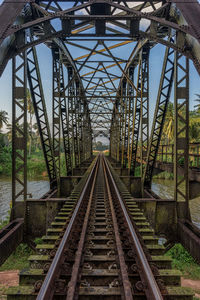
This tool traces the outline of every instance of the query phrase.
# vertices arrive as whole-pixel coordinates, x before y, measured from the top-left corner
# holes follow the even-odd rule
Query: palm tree
[[[7,125],[8,121],[8,113],[5,111],[1,110],[0,113],[0,132],[4,124]]]
[[[35,143],[36,148],[40,148],[40,136],[38,126],[36,122],[35,124],[33,124],[34,133],[34,137]]]
[[[12,140],[12,124],[7,124],[7,129],[6,127],[7,131],[6,134],[10,143]]]
[[[197,99],[193,100],[199,103],[193,107],[196,107],[197,108],[197,112],[200,112],[200,94],[195,94],[197,97]]]
[[[163,130],[163,134],[166,140],[167,139],[168,144],[172,141],[174,133],[174,107],[172,102],[169,102],[166,114],[165,119]]]
[[[198,122],[190,122],[189,127],[189,136],[190,142],[198,142],[200,137],[200,128],[199,130],[200,126],[199,128],[200,123]]]
[[[29,146],[29,157],[31,153],[32,141],[33,137],[32,139],[33,128],[33,124],[32,119],[33,121],[34,108],[32,102],[30,91],[27,87],[27,110],[29,114],[28,131],[30,137]],[[21,102],[24,103],[24,99],[22,99]]]
[[[29,155],[30,157],[32,144],[33,136],[32,138],[33,128],[33,124],[32,119],[33,121],[34,108],[32,103],[31,94],[30,96],[30,91],[31,90],[27,89],[27,109],[29,113],[30,119],[29,123],[30,135],[29,151]]]

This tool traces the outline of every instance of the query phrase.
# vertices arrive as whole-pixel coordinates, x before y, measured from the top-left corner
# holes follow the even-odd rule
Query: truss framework
[[[36,118],[40,136],[42,146],[48,175],[50,183],[50,187],[53,188],[57,183],[57,175],[54,156],[53,154],[53,150],[50,131],[49,122],[47,114],[46,105],[44,95],[39,66],[37,54],[35,47],[34,47],[27,50],[28,70],[28,79],[32,101]]]
[[[21,172],[26,173],[26,143],[27,139],[26,116],[26,80],[27,75],[46,164],[51,187],[55,189],[59,186],[60,174],[60,161],[61,139],[63,139],[66,171],[64,175],[74,175],[82,162],[92,156],[92,139],[101,136],[110,140],[110,155],[114,159],[134,177],[136,168],[140,163],[140,173],[145,188],[150,188],[155,163],[172,86],[173,80],[175,84],[175,158],[174,162],[175,182],[175,198],[177,202],[177,211],[180,218],[183,205],[188,210],[188,146],[188,78],[189,74],[188,59],[192,60],[198,72],[200,73],[199,41],[199,19],[191,17],[195,10],[200,12],[199,4],[192,0],[185,4],[160,1],[110,1],[106,0],[76,1],[60,0],[28,1],[15,3],[9,20],[4,15],[9,4],[5,0],[0,9],[0,16],[5,24],[0,29],[0,44],[4,50],[0,60],[0,73],[2,73],[9,59],[13,59],[13,205],[23,194],[25,199],[27,194],[26,183],[26,174],[21,181]],[[151,135],[149,140],[149,53],[156,44],[163,44],[166,48]],[[43,90],[37,55],[35,46],[44,43],[52,52],[52,87],[52,138],[50,131]],[[184,160],[185,175],[183,180],[179,181],[177,168],[181,160]],[[22,187],[18,196],[16,189],[17,180]],[[180,190],[180,185],[184,185],[184,192]],[[175,53],[175,76],[174,73],[174,51]],[[17,160],[21,160],[19,169]],[[182,23],[183,16],[187,22]],[[17,66],[19,59],[23,62]],[[28,31],[28,39],[24,38]],[[171,39],[171,31],[175,37]],[[20,143],[20,137],[24,142]],[[189,218],[189,214],[184,216]]]
[[[174,50],[172,49],[166,48],[163,64],[159,87],[153,121],[152,128],[147,156],[147,161],[143,177],[144,186],[150,188],[151,184],[151,179],[152,181],[154,167],[158,151],[159,144],[160,144],[165,117],[171,93],[172,86],[173,82],[174,70]]]
[[[11,219],[15,219],[15,214],[14,216],[16,202],[24,200],[26,204],[27,192],[27,55],[25,51],[23,53],[15,57],[12,62],[12,77],[13,87],[12,110],[12,208]]]
[[[190,219],[189,200],[189,175],[188,177],[189,169],[189,131],[188,127],[189,121],[189,63],[188,59],[184,57],[180,54],[175,51],[175,71],[174,90],[175,88],[174,97],[175,120],[174,147],[174,198],[177,203],[177,213],[179,218],[185,218]],[[178,175],[178,167],[183,163],[184,175],[181,179]]]

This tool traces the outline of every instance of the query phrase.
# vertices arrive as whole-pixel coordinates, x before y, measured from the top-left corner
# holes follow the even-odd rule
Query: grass
[[[6,226],[9,222],[9,218],[8,217],[4,220],[0,220],[0,229],[1,229]]]
[[[153,176],[154,179],[173,179],[174,178],[173,173],[170,173],[166,171],[165,171],[163,172],[162,172]]]
[[[28,257],[34,252],[27,246],[29,245],[25,244],[21,243],[16,249],[4,263],[0,268],[0,271],[13,270],[21,270],[25,268],[28,268],[29,266]]]
[[[0,300],[2,300],[7,299],[6,293],[8,288],[7,286],[0,285]]]
[[[166,255],[171,257],[173,261],[172,262],[172,267],[175,268],[179,270],[183,273],[183,277],[189,279],[196,280],[200,280],[200,266],[193,258],[184,247],[180,244],[175,244],[166,254]]]

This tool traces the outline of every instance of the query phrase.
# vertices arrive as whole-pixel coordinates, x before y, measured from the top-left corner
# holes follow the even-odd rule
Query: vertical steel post
[[[52,106],[52,118],[53,126],[52,130],[53,134],[52,133],[53,139],[53,150],[55,161],[58,179],[58,184],[59,186],[60,178],[60,128],[61,130],[60,121],[60,58],[59,49],[55,48],[52,48],[52,53],[53,61],[52,59],[53,82],[53,92],[52,99],[53,97]]]
[[[31,96],[38,127],[39,132],[45,160],[48,175],[50,184],[50,188],[54,188],[57,184],[57,178],[55,162],[53,153],[53,149],[50,130],[49,123],[44,95],[39,66],[36,49],[33,47],[28,49],[27,53],[28,73],[28,78]]]
[[[127,132],[126,121],[127,123],[127,100],[126,96],[127,88],[127,82],[125,78],[122,83],[121,101],[121,105],[122,109],[121,111],[122,119],[122,130],[121,135],[122,143],[122,149],[121,164],[122,168],[126,168],[126,164],[127,150],[126,146]]]
[[[140,162],[141,160],[140,167],[140,174],[141,178],[143,177],[143,173],[145,164],[146,163],[148,146],[149,134],[149,46],[145,46],[142,50],[141,75],[141,100],[140,117],[141,121],[140,134],[141,139],[140,156]]]
[[[153,175],[153,171],[161,139],[164,122],[168,104],[171,93],[172,86],[173,82],[174,70],[174,50],[172,49],[166,48],[161,75],[157,98],[155,110],[150,139],[147,156],[147,160],[144,172],[143,178],[143,182],[144,186],[150,188]],[[162,162],[163,160],[163,146],[162,148]]]
[[[139,57],[138,72],[137,81],[137,85],[136,98],[134,112],[133,122],[132,133],[131,149],[130,154],[130,174],[134,176],[135,172],[136,165],[136,161],[138,149],[138,142],[139,136],[140,122],[141,112],[140,114],[141,108],[141,78],[142,58],[141,53],[140,51]]]
[[[132,86],[132,85],[129,84],[128,87],[128,92],[127,96],[129,97],[129,103],[128,116],[129,114],[128,121],[128,142],[127,140],[128,146],[128,155],[127,153],[128,159],[128,167],[130,171],[131,161],[131,149],[133,134],[133,125],[134,107],[134,90]],[[129,76],[130,80],[134,83],[134,66],[130,66],[129,71]]]
[[[66,173],[67,175],[71,175],[72,167],[72,161],[70,149],[70,143],[68,131],[68,116],[66,99],[65,88],[64,73],[62,61],[62,56],[60,52],[60,63],[59,68],[60,66],[60,73],[59,71],[60,76],[59,81],[60,79],[60,111],[61,117],[62,133],[64,149],[65,157]]]
[[[79,167],[80,166],[79,153],[79,133],[78,129],[79,123],[78,117],[79,119],[79,81],[75,80],[74,87],[73,107],[74,108],[73,115],[73,119],[74,137],[74,147],[75,163],[75,167]]]
[[[16,217],[15,211],[16,207],[16,202],[24,200],[24,218],[26,219],[26,210],[27,188],[27,56],[26,52],[24,52],[13,58],[12,63],[12,83],[13,87],[12,102],[12,203],[11,220],[15,219]]]
[[[67,82],[68,88],[68,131],[70,147],[70,152],[71,156],[72,166],[71,173],[73,173],[74,163],[74,144],[73,142],[74,138],[73,129],[73,93],[72,84],[73,72],[73,68],[70,66],[67,67],[68,75],[68,84]]]
[[[177,204],[177,218],[186,218],[190,220],[189,199],[189,179],[188,175],[189,171],[189,139],[188,135],[189,127],[189,59],[183,56],[179,53],[175,51],[175,55],[174,94],[175,123],[174,138],[174,198]],[[183,177],[179,176],[178,171],[179,167],[184,168],[184,173]]]

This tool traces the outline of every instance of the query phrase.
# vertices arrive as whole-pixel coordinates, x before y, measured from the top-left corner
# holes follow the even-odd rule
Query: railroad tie
[[[178,299],[187,300],[193,299],[193,292],[189,289],[180,286],[181,271],[171,269],[171,259],[164,255],[165,251],[164,246],[159,244],[159,238],[155,234],[143,212],[138,206],[108,161],[101,154],[92,164],[57,215],[47,231],[47,235],[42,238],[42,243],[37,246],[37,253],[29,257],[30,269],[20,271],[20,283],[18,287],[10,287],[8,291],[8,300],[17,299],[36,299],[38,294],[42,293],[42,284],[61,248],[61,243],[70,221],[80,200],[83,191],[91,172],[94,179],[90,182],[81,206],[82,213],[80,213],[79,222],[75,219],[72,229],[72,235],[66,247],[65,255],[60,268],[60,272],[53,285],[53,295],[48,299],[79,299],[83,300],[94,299],[157,299],[148,297],[148,289],[146,285],[149,284],[143,276],[137,255],[137,245],[133,244],[129,228],[133,227],[136,233],[141,248],[154,279],[157,287],[162,299],[174,300]],[[111,180],[115,182],[122,204],[119,200]],[[121,204],[129,215],[125,221]],[[157,290],[152,288],[154,296]],[[48,295],[48,288],[43,294]],[[127,225],[130,218],[131,224]]]

